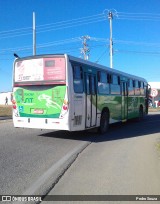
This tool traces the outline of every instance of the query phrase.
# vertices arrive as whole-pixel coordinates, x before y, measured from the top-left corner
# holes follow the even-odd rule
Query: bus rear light
[[[18,107],[15,105],[13,105],[13,109],[16,109]]]
[[[16,104],[16,101],[14,100],[12,100],[12,104]]]
[[[68,109],[67,105],[63,105],[63,110],[67,110]]]
[[[63,107],[62,106],[63,110],[67,111],[68,109],[68,101],[65,99],[64,98]]]

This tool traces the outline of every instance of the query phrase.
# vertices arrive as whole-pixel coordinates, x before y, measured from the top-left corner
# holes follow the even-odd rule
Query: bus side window
[[[131,79],[129,79],[128,84],[128,94],[129,96],[133,96],[134,94],[134,81]]]
[[[136,79],[135,81],[135,95],[140,95],[140,90],[139,83]]]
[[[111,79],[110,81],[110,74],[107,74],[107,83],[110,83]]]
[[[148,99],[148,92],[147,89],[148,91],[147,87],[147,83],[144,83],[144,94]]]
[[[73,78],[74,92],[77,93],[83,93],[83,76],[82,67],[78,65],[74,65],[76,66],[73,66]]]
[[[121,94],[120,83],[120,77],[116,75],[113,74],[112,77],[111,92],[111,94],[120,95]]]
[[[111,73],[109,76],[109,83],[112,84],[113,82],[113,77]]]
[[[144,95],[144,82],[140,82],[140,91],[141,95]]]
[[[118,76],[118,85],[120,85],[120,76]]]
[[[107,73],[103,71],[98,71],[97,75],[98,73],[98,93],[101,94],[105,94],[103,95],[108,94],[109,94],[109,83],[108,82]]]
[[[91,89],[92,95],[95,95],[96,93],[96,81],[94,76],[91,76]]]

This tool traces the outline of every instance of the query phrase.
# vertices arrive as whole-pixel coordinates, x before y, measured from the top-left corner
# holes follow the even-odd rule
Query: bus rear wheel
[[[109,111],[106,110],[102,112],[100,122],[99,132],[102,134],[106,133],[109,127]]]
[[[141,106],[140,105],[139,112],[139,119],[138,117],[139,121],[143,119],[144,115],[143,111],[143,107]]]

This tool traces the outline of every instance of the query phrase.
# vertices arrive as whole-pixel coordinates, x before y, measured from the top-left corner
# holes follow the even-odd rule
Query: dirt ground
[[[12,114],[12,105],[0,105],[0,116],[11,116]]]

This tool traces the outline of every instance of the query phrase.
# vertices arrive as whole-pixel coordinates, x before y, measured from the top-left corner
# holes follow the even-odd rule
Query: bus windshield
[[[65,84],[65,58],[63,57],[48,57],[44,58],[24,59],[22,60],[20,59],[15,62],[14,71],[14,85],[21,85],[21,86],[25,85],[29,85],[38,84],[37,82],[43,82],[43,84]]]

